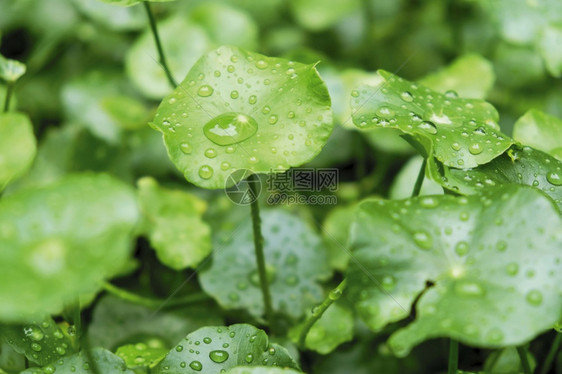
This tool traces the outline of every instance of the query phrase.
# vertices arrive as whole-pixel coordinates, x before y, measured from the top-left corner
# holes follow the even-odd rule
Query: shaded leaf
[[[521,143],[550,154],[562,162],[562,120],[556,117],[535,109],[531,109],[518,119],[513,128],[513,138]]]
[[[331,275],[327,262],[327,257],[318,234],[308,227],[303,220],[281,210],[266,210],[261,213],[266,267],[274,310],[297,318],[323,298],[323,291],[317,281],[327,279]],[[245,219],[231,229],[217,233],[214,239],[214,254],[212,264],[200,272],[199,277],[203,289],[217,300],[221,306],[230,309],[244,308],[255,316],[260,316],[264,313],[263,302],[255,259],[252,225],[251,219]]]
[[[496,351],[489,355],[483,367],[485,373],[492,374],[506,374],[523,373],[523,370],[521,366],[521,360],[515,347],[510,347]],[[527,356],[530,366],[532,372],[534,372],[536,365],[536,361],[532,354],[529,350],[526,350]]]
[[[429,140],[434,150],[434,156],[446,165],[461,168],[471,168],[488,162],[502,153],[512,144],[512,140],[499,132],[497,111],[489,103],[474,99],[459,99],[455,93],[444,95],[417,84],[409,82],[383,70],[377,72],[383,79],[377,86],[363,86],[351,92],[352,100],[353,121],[360,129],[381,128],[395,128],[410,136],[424,146]]]
[[[119,357],[124,360],[127,367],[131,368],[146,367],[153,368],[165,357],[169,350],[157,340],[153,339],[151,344],[139,343],[126,345],[119,347],[115,353]]]
[[[17,81],[21,76],[25,74],[26,70],[26,65],[18,61],[6,58],[0,55],[0,78],[10,83]]]
[[[36,154],[36,140],[33,131],[33,127],[28,117],[24,114],[12,112],[0,114],[0,191],[2,191],[9,182],[22,176],[30,167]]]
[[[141,102],[128,96],[122,95],[114,95],[102,98],[101,102],[101,106],[120,127],[127,130],[134,130],[145,127],[147,125],[149,117],[149,112]]]
[[[558,320],[562,301],[558,296],[562,275],[559,251],[562,245],[562,220],[552,202],[536,189],[517,186],[506,186],[501,188],[488,188],[479,196],[462,197],[444,196],[431,196],[399,201],[367,200],[361,204],[352,227],[351,242],[355,257],[361,266],[352,263],[348,270],[348,295],[353,302],[359,315],[371,329],[378,331],[388,324],[408,317],[414,300],[418,297],[415,320],[393,334],[389,341],[392,350],[399,356],[406,356],[413,346],[433,337],[451,337],[465,344],[488,348],[522,344],[551,327]],[[428,280],[434,285],[426,289]]]
[[[349,228],[354,216],[356,207],[354,204],[349,206],[338,206],[331,210],[324,220],[322,228],[322,235],[328,251],[329,262],[331,267],[336,270],[342,271],[347,268],[350,256],[348,245]]]
[[[227,178],[233,171],[244,168],[259,172],[282,172],[292,166],[298,166],[312,159],[319,153],[330,135],[333,126],[328,93],[314,66],[261,55],[233,47],[222,47],[201,57],[178,88],[161,103],[152,126],[162,133],[170,157],[178,169],[183,172],[187,180],[203,188],[224,188]]]
[[[58,313],[65,303],[71,302],[83,292],[91,292],[100,281],[117,273],[128,260],[133,229],[138,219],[138,212],[134,192],[127,186],[106,175],[85,174],[69,176],[52,185],[19,191],[2,199],[0,205],[0,260],[0,299],[4,300],[0,305],[0,318],[6,321],[22,321],[36,314]]]
[[[562,17],[560,20],[561,24],[550,24],[543,29],[538,44],[538,48],[545,62],[546,67],[552,76],[557,77],[562,76]]]
[[[193,195],[181,190],[171,190],[160,187],[154,179],[146,177],[138,180],[140,206],[145,220],[143,224],[142,232],[147,234],[152,246],[156,251],[158,258],[163,264],[176,270],[180,270],[189,267],[195,268],[211,251],[210,227],[202,220],[202,215],[206,209],[206,203]]]
[[[267,335],[264,331],[247,324],[237,324],[226,327],[205,327],[189,334],[172,349],[161,363],[153,369],[153,374],[168,373],[208,373],[217,372],[239,366],[256,366],[260,365],[293,368],[298,369],[297,364],[293,361],[284,348],[275,344],[269,344]]]
[[[423,160],[422,156],[414,156],[403,166],[396,176],[391,186],[390,193],[390,199],[402,199],[411,197]],[[443,190],[439,184],[425,177],[420,191],[420,195],[435,195],[442,194]]]
[[[293,14],[300,25],[310,30],[319,31],[330,27],[353,11],[358,9],[361,5],[359,0],[340,1],[338,0],[291,0],[290,4]]]

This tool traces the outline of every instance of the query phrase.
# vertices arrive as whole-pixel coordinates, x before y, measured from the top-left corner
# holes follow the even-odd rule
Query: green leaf
[[[4,189],[7,184],[23,175],[30,167],[36,154],[36,140],[33,131],[33,127],[28,117],[24,114],[13,112],[0,114],[0,192]]]
[[[188,15],[179,13],[158,23],[158,30],[168,66],[173,76],[177,79],[184,77],[203,54],[221,45],[234,45],[246,48],[256,48],[258,31],[254,21],[247,14],[225,4],[213,3],[205,3],[195,9]],[[163,96],[168,95],[172,90],[162,67],[158,61],[158,55],[151,30],[146,30],[136,41],[126,55],[126,66],[127,72],[132,81],[146,97],[161,100]]]
[[[266,210],[261,212],[266,266],[274,310],[296,318],[302,317],[303,313],[323,299],[323,291],[317,281],[327,279],[331,273],[327,263],[327,257],[318,234],[308,227],[303,220],[281,210]],[[244,308],[257,317],[264,313],[263,302],[255,260],[252,225],[251,220],[246,219],[231,229],[216,234],[214,247],[215,252],[211,266],[200,272],[199,279],[204,290],[215,298],[223,308],[234,309]]]
[[[556,117],[535,109],[531,109],[518,119],[513,128],[513,138],[517,141],[547,153],[562,161],[562,120]]]
[[[523,373],[521,366],[521,360],[515,347],[510,347],[494,352],[488,356],[484,365],[484,372],[488,374],[506,374]],[[529,363],[530,363],[531,371],[534,372],[536,365],[536,361],[532,354],[529,350],[526,350]]]
[[[70,339],[61,330],[50,317],[41,322],[34,322],[24,325],[0,325],[0,337],[7,343],[17,352],[25,355],[27,359],[40,365],[45,365],[73,352]]]
[[[4,80],[9,83],[12,83],[18,80],[21,76],[25,74],[26,70],[26,65],[18,61],[6,58],[0,55],[0,78]]]
[[[492,63],[480,55],[472,54],[468,54],[459,57],[450,64],[436,72],[428,75],[419,80],[419,83],[443,94],[452,91],[456,92],[461,98],[484,99],[494,84],[495,76]]]
[[[350,13],[358,9],[361,5],[359,0],[350,0],[346,1],[334,0],[291,0],[290,4],[293,14],[300,25],[312,31],[319,31],[327,28],[333,25]]]
[[[499,132],[497,111],[489,103],[474,99],[459,99],[454,92],[444,95],[417,84],[409,82],[383,70],[377,72],[383,79],[377,86],[363,86],[351,92],[352,100],[353,121],[360,129],[383,128],[395,128],[411,136],[429,151],[425,145],[429,142],[434,147],[434,156],[446,165],[459,168],[471,168],[488,162],[502,153],[512,144],[512,140]]]
[[[289,368],[283,368],[285,369],[273,367],[236,367],[227,371],[226,374],[298,374],[302,372],[291,369]]]
[[[195,196],[186,192],[178,190],[169,190],[159,186],[154,179],[147,177],[138,180],[140,206],[145,219],[142,232],[148,235],[151,245],[156,251],[158,258],[163,264],[176,270],[180,270],[188,267],[195,268],[211,251],[210,227],[202,220],[202,215],[206,209],[206,203]]]
[[[111,30],[120,31],[125,31],[138,30],[147,27],[147,19],[145,10],[141,7],[116,7],[110,4],[106,4],[97,0],[72,0],[78,10],[96,23]]]
[[[185,336],[185,331],[192,331],[206,325],[219,324],[223,322],[217,311],[211,310],[205,305],[192,306],[177,308],[173,311],[161,310],[157,313],[152,309],[124,301],[113,296],[104,296],[96,305],[93,313],[92,322],[89,328],[89,336],[93,346],[103,346],[113,350],[122,345],[136,343],[143,338],[147,345],[155,345],[149,342],[153,339],[163,340],[169,349],[179,340]]]
[[[141,3],[145,1],[154,2],[163,2],[176,1],[174,0],[100,0],[102,1],[113,5],[124,6],[130,6],[135,5]]]
[[[326,245],[330,266],[336,270],[343,271],[347,268],[350,257],[350,253],[348,249],[348,244],[349,228],[355,213],[356,205],[338,206],[331,210],[324,220],[322,228],[322,236]]]
[[[390,199],[402,199],[411,197],[414,187],[416,181],[423,161],[422,157],[418,155],[411,158],[402,168],[395,177],[390,189]],[[420,193],[420,195],[438,195],[443,193],[443,190],[439,184],[428,178],[424,178]]]
[[[91,352],[93,359],[93,363],[88,359],[86,353],[82,351],[71,356],[59,359],[41,369],[37,368],[33,368],[25,370],[21,374],[64,373],[64,374],[78,372],[91,371],[94,364],[94,362],[100,373],[108,373],[115,374],[119,373],[130,374],[136,374],[132,371],[128,370],[123,360],[109,351],[102,348],[94,348]]]
[[[314,66],[261,55],[233,47],[222,47],[201,57],[178,88],[161,103],[152,126],[162,133],[170,157],[178,169],[183,172],[187,180],[203,188],[224,188],[227,178],[233,171],[244,168],[259,172],[282,172],[293,166],[298,166],[314,158],[320,151],[329,137],[333,127],[329,95]]]
[[[4,300],[0,305],[0,319],[7,321],[23,321],[35,315],[60,312],[63,305],[74,300],[83,292],[91,292],[100,281],[115,274],[128,260],[133,229],[139,216],[134,192],[127,186],[106,175],[85,174],[70,176],[52,185],[19,191],[2,199],[0,205],[0,260],[0,299]]]
[[[102,108],[104,109],[121,128],[128,130],[134,130],[145,127],[148,122],[149,116],[149,112],[141,102],[128,96],[122,95],[115,95],[102,98],[101,103]]]
[[[19,373],[25,369],[25,363],[26,359],[25,356],[18,353],[7,343],[0,341],[0,374],[13,373]],[[4,369],[5,371],[1,370]]]
[[[142,343],[130,344],[119,347],[116,352],[117,356],[124,360],[128,368],[148,367],[151,368],[155,367],[166,355],[168,353],[168,349],[161,344],[158,340],[153,340],[153,344],[149,345]]]
[[[337,348],[341,344],[353,339],[354,318],[352,310],[344,304],[340,303],[334,303],[326,310],[322,316],[313,326],[307,335],[305,342],[305,347],[324,355],[328,354]],[[290,330],[289,335],[294,342],[298,342],[302,328],[301,323]]]
[[[437,162],[428,162],[428,171],[434,180],[449,190],[466,195],[477,194],[492,186],[504,184],[519,184],[536,187],[552,198],[562,212],[562,162],[547,154],[529,147],[520,148],[514,145],[509,151],[489,163],[470,170],[460,170],[446,167]]]
[[[557,77],[562,77],[562,23],[558,24],[550,24],[543,29],[538,44],[539,51],[545,61],[546,67],[552,76]]]
[[[519,345],[530,340],[540,333],[551,328],[559,318],[562,300],[559,296],[562,272],[559,250],[562,245],[562,219],[551,201],[536,189],[517,186],[506,186],[501,188],[487,188],[481,195],[467,197],[431,196],[399,201],[367,200],[360,205],[351,233],[351,243],[357,263],[352,263],[348,270],[348,295],[355,304],[358,313],[371,329],[378,331],[389,323],[401,320],[408,316],[416,298],[416,319],[393,334],[389,341],[392,350],[399,356],[406,356],[413,346],[433,337],[450,337],[468,345],[487,348]],[[433,286],[427,287],[425,282],[432,282]]]
[[[267,335],[264,331],[248,324],[236,324],[228,327],[205,327],[189,334],[182,340],[177,343],[176,347],[171,350],[163,361],[153,370],[153,374],[170,373],[215,373],[238,366],[255,366],[259,365],[294,368],[298,369],[297,365],[288,354],[284,348],[275,344],[269,344]]]

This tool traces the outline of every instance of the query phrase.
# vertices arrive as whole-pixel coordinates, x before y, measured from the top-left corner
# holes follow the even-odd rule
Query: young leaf
[[[149,345],[142,343],[130,344],[119,347],[116,352],[117,356],[124,360],[128,368],[135,368],[144,367],[153,368],[165,357],[168,352],[168,349],[164,347],[157,341],[153,340],[157,344]]]
[[[28,117],[24,114],[13,112],[0,114],[0,192],[11,181],[20,177],[28,170],[32,163],[36,153],[36,140],[33,131],[33,127]]]
[[[207,325],[219,324],[223,322],[219,315],[218,311],[211,310],[205,305],[180,308],[173,311],[160,310],[156,315],[153,309],[123,301],[114,296],[108,295],[100,299],[93,312],[92,322],[89,328],[89,335],[92,345],[106,347],[114,351],[121,345],[138,342],[140,337],[163,339],[167,347],[171,348],[177,341],[185,336],[185,331],[192,331]]]
[[[228,177],[233,171],[244,168],[259,172],[282,172],[291,167],[300,165],[310,160],[319,153],[329,137],[333,127],[329,95],[314,66],[276,58],[272,58],[233,47],[222,47],[201,58],[190,71],[185,79],[173,93],[164,99],[158,110],[152,126],[162,133],[170,157],[178,169],[183,172],[188,181],[205,188],[223,188]]]
[[[264,331],[247,324],[237,324],[226,327],[205,327],[189,334],[182,340],[177,343],[176,347],[171,350],[163,361],[153,369],[153,374],[176,373],[213,373],[239,366],[272,366],[298,369],[297,365],[292,359],[284,348],[275,344],[269,344],[267,335]]]
[[[262,230],[267,273],[274,310],[298,319],[305,311],[323,299],[323,293],[318,281],[326,279],[331,274],[327,262],[326,254],[318,235],[300,219],[281,210],[267,210],[262,212]],[[263,300],[260,288],[259,277],[254,258],[252,227],[251,221],[245,220],[235,228],[217,235],[214,247],[215,251],[211,267],[201,270],[199,278],[203,289],[212,296],[224,307],[230,309],[244,308],[255,316],[260,316],[264,313]]]
[[[178,190],[169,190],[159,186],[155,179],[147,177],[138,180],[140,206],[145,220],[141,231],[149,236],[151,244],[155,249],[159,260],[164,264],[172,269],[179,270],[189,267],[195,268],[211,251],[210,227],[202,220],[202,215],[206,209],[206,203],[195,196],[186,192]]]
[[[227,371],[226,374],[298,374],[302,372],[296,371],[292,369],[288,368],[264,367],[236,367]]]
[[[18,80],[21,76],[25,74],[26,70],[26,65],[18,61],[6,58],[0,55],[0,79],[2,79],[9,83],[12,83]]]
[[[134,192],[127,186],[106,175],[85,174],[67,177],[52,185],[24,190],[5,197],[0,202],[0,259],[0,300],[0,319],[7,321],[23,321],[35,315],[60,312],[64,304],[75,300],[80,293],[92,291],[100,281],[117,273],[128,259],[133,229],[139,217]]]
[[[136,374],[127,368],[124,361],[114,354],[109,351],[102,348],[94,348],[91,352],[93,359],[93,363],[88,359],[86,353],[82,351],[71,356],[67,357],[61,358],[42,368],[31,368],[24,371],[20,374],[68,373],[81,372],[85,371],[91,373],[94,362],[100,373],[123,374]]]
[[[417,84],[412,83],[380,69],[378,73],[383,79],[377,86],[362,86],[352,92],[352,103],[353,121],[360,129],[381,128],[396,128],[423,144],[427,138],[434,148],[434,156],[445,165],[460,168],[472,168],[488,162],[503,153],[512,143],[511,139],[499,132],[498,114],[494,107],[484,101],[472,99],[459,99],[455,93],[442,94]]]
[[[536,187],[546,193],[557,205],[562,212],[562,162],[547,154],[529,147],[520,148],[514,145],[509,151],[489,163],[470,170],[462,170],[446,167],[438,162],[432,161],[428,163],[428,171],[432,178],[448,190],[467,195],[476,194],[492,186],[507,184],[521,184]]]
[[[535,109],[531,109],[518,119],[513,128],[513,138],[517,141],[547,153],[562,161],[562,120],[556,117]]]
[[[71,342],[50,317],[40,322],[34,322],[24,325],[0,325],[0,336],[4,342],[8,343],[16,352],[24,354],[29,361],[36,363],[42,366],[52,362],[68,354],[73,353]]]
[[[562,219],[551,201],[535,189],[518,186],[506,186],[501,188],[488,188],[479,196],[464,197],[442,196],[431,196],[399,201],[367,200],[361,204],[352,228],[351,241],[357,263],[353,262],[348,270],[348,294],[353,301],[361,318],[374,330],[378,331],[387,324],[407,317],[417,297],[416,320],[392,335],[388,343],[397,355],[404,356],[417,344],[434,337],[449,337],[470,345],[489,348],[523,344],[551,327],[558,320],[562,301],[559,296],[562,272],[559,250],[562,245]]]

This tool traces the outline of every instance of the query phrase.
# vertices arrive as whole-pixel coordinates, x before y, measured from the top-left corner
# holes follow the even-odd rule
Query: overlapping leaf
[[[33,127],[28,117],[25,114],[9,112],[0,114],[0,191],[2,191],[9,182],[22,176],[28,169],[32,163],[36,153],[36,140],[33,131]]]
[[[180,270],[189,267],[195,267],[211,252],[210,227],[201,219],[206,207],[206,203],[193,195],[179,190],[169,190],[159,186],[155,180],[147,177],[139,180],[139,201],[145,219],[142,231],[147,234],[153,247],[156,251],[158,258],[163,264],[176,270]]]
[[[489,188],[480,195],[471,197],[431,196],[399,201],[367,200],[361,204],[352,228],[351,242],[358,265],[353,262],[348,271],[348,291],[361,318],[374,330],[379,330],[389,323],[407,317],[417,296],[416,319],[392,335],[389,342],[396,355],[405,356],[413,346],[433,337],[451,337],[467,344],[482,347],[496,347],[522,344],[551,327],[558,320],[562,302],[559,296],[562,279],[562,262],[559,251],[562,245],[562,220],[552,202],[540,192],[529,187],[507,186],[500,188]]]
[[[298,369],[297,365],[289,355],[285,348],[277,345],[268,343],[268,338],[265,332],[253,326],[245,324],[237,324],[226,327],[205,327],[189,334],[175,346],[158,366],[153,369],[153,374],[174,373],[213,373],[239,366],[271,366]]]
[[[262,228],[267,275],[272,297],[273,308],[277,311],[295,318],[302,316],[305,311],[323,299],[323,291],[318,281],[326,279],[330,274],[325,250],[322,246],[319,235],[309,228],[303,220],[281,210],[262,211]],[[201,271],[199,279],[204,290],[211,295],[225,308],[234,309],[244,308],[255,316],[260,316],[264,313],[263,302],[255,260],[252,225],[251,220],[245,220],[227,232],[217,233],[214,244],[215,250],[211,266]]]
[[[232,47],[222,47],[201,58],[176,90],[162,101],[152,126],[162,133],[170,158],[190,182],[205,188],[223,188],[228,177],[233,171],[244,168],[262,172],[282,172],[292,166],[298,166],[311,159],[318,154],[328,139],[333,127],[329,95],[314,66],[261,55]]]
[[[352,102],[353,121],[360,129],[381,128],[395,128],[410,136],[423,146],[429,141],[433,147],[435,157],[446,165],[458,168],[471,168],[488,162],[503,153],[512,143],[511,139],[499,132],[498,114],[494,107],[482,100],[458,98],[455,93],[442,94],[420,85],[412,83],[380,69],[377,73],[384,79],[376,86],[362,86],[352,92]]]
[[[134,192],[127,186],[106,175],[87,174],[70,176],[54,184],[33,189],[26,189],[3,198],[0,203],[0,254],[0,297],[3,301],[0,305],[0,318],[5,321],[22,321],[36,314],[58,313],[65,303],[72,302],[83,292],[91,292],[101,280],[118,272],[128,259],[133,229],[139,217]]]
[[[513,133],[513,139],[524,144],[547,153],[562,161],[562,120],[556,117],[535,109],[531,109],[518,119],[514,126]]]

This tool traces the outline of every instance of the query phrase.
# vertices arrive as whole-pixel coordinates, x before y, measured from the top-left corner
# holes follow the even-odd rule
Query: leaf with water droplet
[[[513,130],[513,138],[517,141],[525,145],[529,146],[547,153],[561,161],[562,161],[562,120],[556,117],[535,109],[531,109],[516,121]]]
[[[81,293],[94,291],[101,281],[118,273],[129,260],[133,231],[138,219],[138,209],[134,191],[128,186],[107,175],[94,173],[68,176],[51,185],[18,191],[3,198],[0,203],[0,248],[4,249],[0,254],[0,299],[4,300],[0,305],[0,319],[7,321],[20,321],[38,314],[59,313],[65,303],[74,302]]]
[[[184,373],[216,373],[240,366],[274,366],[282,368],[291,368],[298,369],[298,365],[291,358],[286,349],[276,344],[269,344],[267,335],[264,331],[247,324],[236,324],[231,326],[203,327],[189,334],[175,345],[185,347],[180,350],[174,348],[170,350],[166,357],[151,372],[155,374],[171,374],[179,372]],[[180,365],[183,363],[193,363],[186,367]],[[189,348],[197,347],[195,351]],[[250,354],[252,360],[247,359]]]
[[[379,331],[389,323],[399,321],[410,315],[411,306],[418,297],[415,320],[392,335],[389,341],[391,347],[398,356],[406,356],[412,347],[432,337],[449,337],[470,345],[487,348],[522,344],[551,327],[558,318],[562,301],[557,295],[562,278],[562,264],[559,253],[562,243],[562,219],[552,202],[536,189],[519,186],[504,186],[485,189],[482,194],[468,197],[431,196],[435,203],[429,204],[425,197],[396,201],[370,199],[363,201],[359,207],[351,229],[350,243],[355,260],[349,265],[347,295],[354,304],[359,315],[372,330]],[[513,263],[518,264],[518,271],[513,271]],[[390,274],[393,282],[385,280]]]
[[[171,269],[179,270],[189,267],[195,268],[211,251],[210,234],[210,227],[201,219],[206,207],[206,203],[193,195],[181,190],[170,190],[162,187],[152,178],[146,177],[138,180],[140,208],[144,219],[141,228],[141,232],[147,235],[160,261]]]
[[[477,194],[490,187],[506,184],[519,184],[532,186],[541,190],[552,199],[562,212],[562,162],[547,154],[529,147],[512,146],[509,151],[489,163],[470,170],[461,170],[447,167],[437,161],[433,160],[428,163],[428,172],[432,179],[448,190],[465,195]]]
[[[410,136],[435,157],[446,165],[462,169],[471,168],[488,162],[503,153],[513,142],[509,137],[499,132],[498,113],[492,105],[482,100],[458,98],[436,92],[419,84],[412,83],[380,69],[378,73],[383,79],[379,84],[371,86],[364,85],[359,87],[356,95],[351,97],[353,121],[359,129],[384,128],[397,129]],[[459,145],[458,150],[451,146],[455,143]],[[403,98],[412,96],[413,100]],[[429,143],[432,149],[427,148]]]
[[[314,158],[321,150],[331,133],[333,124],[328,93],[314,66],[261,55],[233,47],[222,47],[205,55],[197,62],[177,89],[163,100],[151,125],[162,133],[171,160],[190,182],[205,188],[223,188],[230,174],[237,169],[249,169],[255,172],[281,172],[293,166],[298,166]],[[215,151],[210,158],[206,153],[211,148]],[[184,152],[185,144],[189,145],[190,152]],[[234,97],[230,94],[234,89],[239,93]],[[227,161],[229,168],[221,167]],[[169,104],[173,97],[175,103]],[[180,113],[188,113],[185,117]]]
[[[41,370],[36,368],[31,368],[21,372],[21,374],[52,373],[67,373],[90,372],[86,370],[92,367],[92,363],[84,351],[65,357],[62,359],[56,359],[50,364]],[[124,361],[119,357],[106,349],[100,348],[93,348],[90,353],[100,373],[125,374],[135,374],[135,372],[128,369]]]
[[[349,306],[342,302],[336,302],[329,307],[323,314],[319,320],[314,324],[308,333],[305,342],[305,348],[313,350],[321,354],[325,355],[333,351],[340,345],[353,339],[353,335],[354,321],[353,314]],[[289,337],[296,343],[298,342],[302,328],[304,323],[292,327],[289,333]]]
[[[129,344],[121,346],[116,350],[115,354],[119,357],[124,360],[128,368],[135,369],[143,367],[153,368],[165,357],[168,352],[168,348],[160,344],[156,344],[152,346],[145,343],[138,343],[134,344]]]
[[[60,328],[50,317],[40,322],[35,321],[25,324],[16,324],[6,325],[0,324],[0,336],[2,340],[13,348],[17,352],[25,355],[28,360],[39,365],[45,365],[65,355],[74,353],[72,344],[67,335],[63,334]]]
[[[24,114],[13,112],[0,114],[0,192],[4,189],[8,183],[22,176],[30,167],[36,154],[36,140],[33,131],[33,127],[28,117]]]
[[[266,267],[272,298],[273,307],[275,311],[297,318],[323,299],[323,291],[318,282],[329,277],[332,272],[329,268],[326,254],[318,234],[309,227],[302,219],[282,210],[266,210],[261,213]],[[214,247],[221,248],[220,255],[214,256],[211,265],[200,272],[199,277],[202,288],[216,299],[223,308],[234,309],[245,309],[258,318],[264,314],[263,302],[254,255],[252,229],[251,221],[245,220],[238,225],[228,225],[226,229],[213,231]],[[219,239],[230,238],[226,243]],[[233,293],[239,297],[232,297]]]
[[[10,83],[13,83],[18,80],[21,76],[25,74],[26,70],[26,65],[18,61],[6,58],[0,55],[0,78]]]

